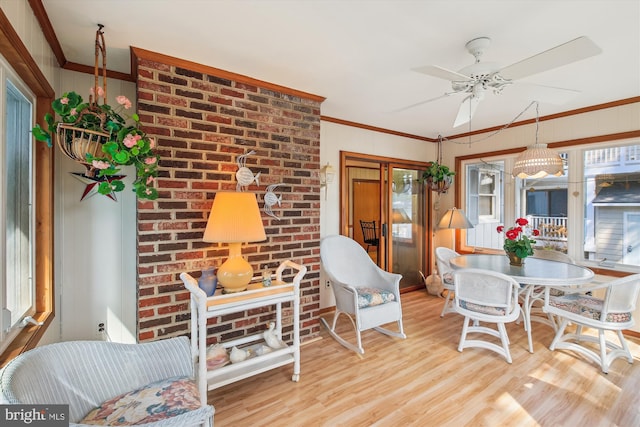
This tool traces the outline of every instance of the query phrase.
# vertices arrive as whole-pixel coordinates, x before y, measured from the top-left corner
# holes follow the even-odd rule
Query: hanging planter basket
[[[92,178],[96,176],[98,170],[85,160],[88,153],[99,158],[102,154],[102,145],[109,141],[110,134],[101,131],[91,130],[77,127],[73,124],[65,123],[59,123],[57,127],[56,138],[57,143],[62,152],[68,157],[73,160],[84,165],[86,169],[85,176]],[[80,113],[80,116],[84,114],[89,114],[97,116],[102,126],[104,121],[105,116],[90,110],[90,108]]]
[[[154,200],[159,196],[154,186],[158,171],[159,154],[154,153],[155,139],[147,135],[140,125],[140,118],[135,112],[129,117],[134,122],[130,125],[120,112],[133,107],[131,102],[124,94],[115,98],[117,105],[115,109],[107,104],[106,52],[102,27],[99,23],[96,33],[95,50],[94,84],[87,103],[76,91],[65,92],[50,104],[58,119],[49,110],[44,117],[45,128],[38,122],[32,129],[32,135],[37,140],[46,142],[49,147],[56,145],[64,155],[75,162],[83,165],[86,170],[82,175],[89,179],[88,183],[93,186],[97,185],[97,192],[115,200],[113,193],[122,191],[126,184],[120,179],[126,176],[119,174],[121,166],[135,166],[136,176],[132,185],[137,197],[143,199]],[[99,59],[102,55],[102,85],[100,85],[100,74]]]
[[[434,181],[432,177],[427,178],[425,181],[427,188],[435,192],[440,193],[446,192],[450,187],[453,181],[453,176],[446,176],[439,181]]]
[[[95,46],[94,83],[94,92],[96,96],[96,102],[93,102],[93,93],[89,100],[89,105],[78,113],[78,118],[75,123],[59,123],[56,130],[56,142],[63,153],[71,159],[84,165],[86,169],[85,177],[96,178],[98,170],[85,160],[88,153],[95,157],[103,157],[102,145],[108,142],[110,135],[104,131],[77,127],[76,124],[80,123],[85,116],[91,116],[92,122],[96,124],[96,129],[103,129],[105,124],[106,116],[101,110],[97,102],[97,96],[99,85],[99,58],[102,57],[102,86],[103,96],[105,100],[107,96],[106,63],[106,47],[102,30],[103,26],[100,23],[96,33]]]

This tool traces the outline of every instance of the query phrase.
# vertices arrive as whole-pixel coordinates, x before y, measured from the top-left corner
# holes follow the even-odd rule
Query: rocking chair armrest
[[[334,296],[336,300],[336,304],[341,310],[346,311],[353,314],[358,306],[358,297],[356,288],[350,285],[340,282],[332,281],[333,286]]]
[[[376,288],[388,290],[394,293],[394,294],[399,292],[399,286],[402,275],[385,271],[386,270],[378,269],[378,276],[380,277],[380,281],[377,283],[371,283],[366,285]]]

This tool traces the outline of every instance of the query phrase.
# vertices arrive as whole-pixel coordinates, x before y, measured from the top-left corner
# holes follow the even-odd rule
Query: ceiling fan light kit
[[[463,100],[461,104],[453,126],[456,127],[470,122],[486,91],[490,89],[496,94],[501,93],[504,88],[511,85],[517,85],[525,88],[529,86],[540,89],[535,99],[552,103],[565,102],[567,97],[574,96],[579,92],[569,89],[557,88],[520,82],[517,80],[536,74],[569,64],[598,54],[603,51],[588,38],[583,36],[547,50],[503,68],[492,62],[481,61],[482,56],[491,43],[491,39],[487,37],[479,37],[467,42],[465,46],[467,50],[475,59],[475,63],[466,67],[457,72],[435,65],[424,66],[413,70],[438,78],[449,80],[453,91],[438,97],[412,105],[411,107],[434,101],[453,94],[462,93],[468,94]]]

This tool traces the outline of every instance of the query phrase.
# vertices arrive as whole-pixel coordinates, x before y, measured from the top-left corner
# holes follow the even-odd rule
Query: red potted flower
[[[533,255],[533,246],[536,242],[532,237],[538,236],[540,234],[539,230],[532,228],[526,218],[517,218],[515,226],[511,227],[505,231],[505,226],[501,225],[497,227],[497,233],[505,233],[505,239],[503,248],[509,257],[512,265],[521,265],[525,257]]]

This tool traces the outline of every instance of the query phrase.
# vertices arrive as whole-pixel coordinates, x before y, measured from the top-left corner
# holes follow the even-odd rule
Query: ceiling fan
[[[547,50],[503,68],[499,67],[496,63],[481,61],[481,57],[492,41],[487,37],[476,38],[466,43],[465,47],[475,59],[475,63],[464,68],[457,72],[435,65],[426,66],[414,69],[415,71],[439,78],[451,81],[452,91],[431,99],[414,104],[405,108],[410,108],[456,94],[463,93],[467,94],[460,106],[453,126],[456,127],[469,122],[489,89],[498,94],[506,87],[514,84],[521,88],[520,95],[532,99],[557,104],[561,104],[580,92],[574,90],[519,82],[516,80],[584,59],[598,54],[603,51],[592,41],[588,38],[583,36]]]

